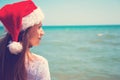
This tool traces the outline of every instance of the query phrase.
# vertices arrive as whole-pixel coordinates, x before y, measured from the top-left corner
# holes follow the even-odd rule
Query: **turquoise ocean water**
[[[36,47],[34,47],[30,50],[33,52],[43,56],[46,57],[49,63],[50,71],[52,80],[120,80],[120,35],[120,25],[103,25],[95,26],[90,25],[92,26],[43,26],[43,28],[45,32],[45,34],[42,40],[40,45]],[[0,29],[0,35],[4,34],[3,33],[3,29],[1,27]]]

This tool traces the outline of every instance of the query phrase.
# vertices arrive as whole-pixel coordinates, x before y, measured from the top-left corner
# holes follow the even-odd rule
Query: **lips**
[[[39,36],[38,39],[41,40],[42,38],[42,36]]]
[[[40,40],[41,40],[41,38],[37,38]]]

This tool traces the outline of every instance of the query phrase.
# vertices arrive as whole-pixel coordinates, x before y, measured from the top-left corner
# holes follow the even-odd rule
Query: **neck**
[[[32,53],[30,52],[30,48],[26,51],[25,55],[26,53],[26,59],[32,61]]]

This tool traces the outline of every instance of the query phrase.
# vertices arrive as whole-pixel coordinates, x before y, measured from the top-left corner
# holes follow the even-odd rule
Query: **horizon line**
[[[120,24],[68,24],[62,25],[64,24],[59,25],[61,24],[57,25],[56,24],[54,25],[48,25],[44,24],[41,26],[116,26],[120,26]],[[0,27],[4,26],[0,24]]]
[[[53,25],[48,25],[44,24],[41,26],[120,26],[120,24],[66,24],[62,25],[64,24],[56,25],[57,24]]]

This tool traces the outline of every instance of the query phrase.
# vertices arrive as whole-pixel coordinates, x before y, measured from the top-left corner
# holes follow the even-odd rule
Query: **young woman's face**
[[[36,25],[35,25],[32,27],[30,29],[28,33],[29,38],[29,42],[30,46],[37,46],[40,42],[41,39],[44,34],[44,32],[42,28],[42,24],[41,23]]]

